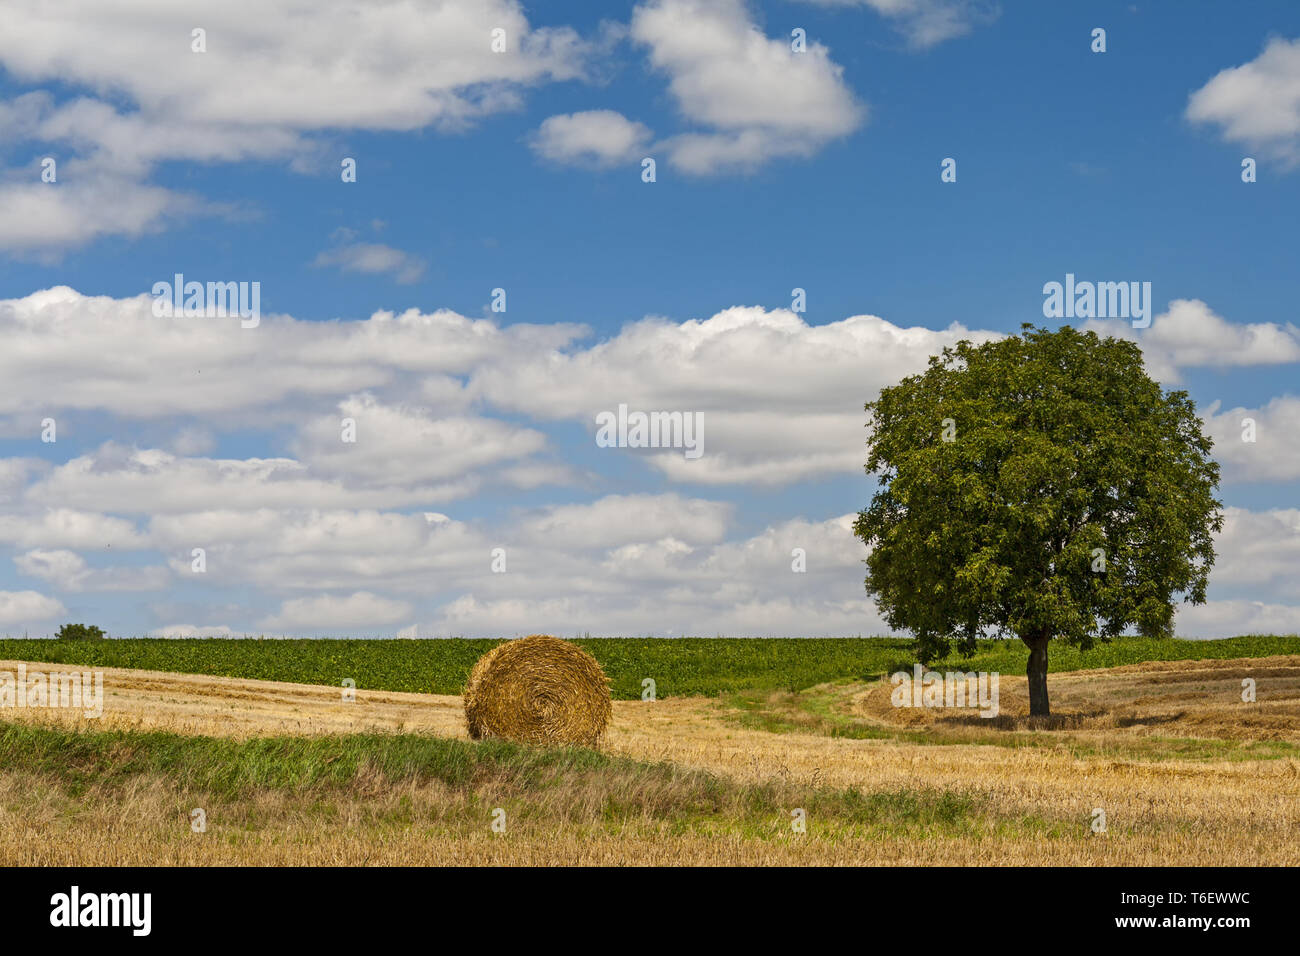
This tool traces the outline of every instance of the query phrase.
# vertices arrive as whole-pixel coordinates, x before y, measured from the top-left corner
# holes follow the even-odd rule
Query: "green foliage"
[[[1221,503],[1215,497],[1219,471],[1191,399],[1182,391],[1165,392],[1146,373],[1136,344],[1064,327],[1056,332],[1024,326],[1023,335],[978,345],[964,341],[932,358],[925,373],[906,378],[866,405],[871,433],[867,470],[878,475],[879,488],[854,530],[869,548],[866,585],[890,625],[916,633],[923,661],[946,654],[954,641],[960,650],[973,651],[980,634],[1014,635],[1037,642],[1051,635],[1084,649],[1135,627],[1143,635],[1170,635],[1176,596],[1202,604],[1214,555],[1211,535],[1222,527]]]
[[[0,658],[97,667],[119,667],[339,686],[345,677],[356,681],[358,688],[459,695],[474,661],[498,642],[489,640],[349,640],[165,639],[137,638],[82,643],[45,640],[0,639]],[[751,689],[801,689],[840,679],[868,680],[912,665],[916,659],[911,640],[892,638],[798,639],[655,639],[611,638],[575,640],[598,659],[610,680],[615,699],[641,699],[643,679],[654,678],[658,697],[711,696]],[[1300,653],[1300,637],[1253,636],[1213,641],[1124,638],[1086,650],[1053,642],[1050,669],[1055,671],[1117,666],[1150,660],[1219,659]],[[1027,649],[1017,641],[979,640],[969,666],[981,671],[1024,672]]]
[[[61,626],[54,639],[67,641],[78,640],[102,640],[106,638],[105,632],[100,627],[81,624],[68,623]]]

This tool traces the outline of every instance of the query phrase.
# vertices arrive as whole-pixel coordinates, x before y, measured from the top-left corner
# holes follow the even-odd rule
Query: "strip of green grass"
[[[0,640],[0,657],[87,666],[133,668],[337,686],[350,677],[358,688],[450,694],[460,693],[473,663],[498,640],[376,640],[130,639],[99,641]],[[640,699],[645,678],[654,679],[658,697],[720,694],[756,688],[798,690],[839,679],[868,680],[899,669],[909,669],[914,661],[910,641],[893,638],[796,639],[611,638],[577,640],[604,666],[615,699]],[[1052,642],[1049,660],[1051,671],[1115,666],[1153,660],[1216,659],[1300,653],[1300,637],[1248,636],[1216,641],[1123,638],[1085,652]],[[1020,641],[982,641],[972,659],[949,658],[932,666],[1023,674],[1028,652]]]
[[[461,801],[457,804],[480,826],[484,807],[501,805],[543,820],[617,827],[631,820],[661,821],[679,829],[774,833],[788,830],[791,808],[804,808],[810,820],[841,832],[935,835],[960,833],[977,821],[1006,826],[1044,826],[1039,820],[1001,815],[980,795],[926,787],[873,791],[804,786],[789,782],[742,785],[703,771],[683,768],[670,763],[650,763],[579,748],[540,749],[494,740],[477,742],[410,734],[373,734],[236,740],[153,731],[84,731],[0,722],[0,773],[36,775],[75,800],[128,791],[146,781],[164,779],[179,795],[246,802],[269,790],[296,797],[303,809],[327,809],[337,800],[407,783],[441,783]]]

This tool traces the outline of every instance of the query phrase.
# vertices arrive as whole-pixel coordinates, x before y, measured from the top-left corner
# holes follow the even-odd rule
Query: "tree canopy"
[[[854,529],[868,547],[866,587],[890,625],[914,632],[923,662],[942,656],[953,646],[968,654],[981,635],[1017,636],[1028,644],[1031,714],[1049,714],[1046,686],[1047,641],[1055,636],[1085,649],[1131,628],[1150,636],[1172,634],[1176,598],[1203,604],[1214,553],[1212,537],[1222,526],[1221,502],[1215,497],[1220,471],[1188,393],[1165,390],[1146,374],[1137,344],[1065,327],[1055,331],[1025,325],[1021,335],[977,345],[965,340],[931,358],[926,370],[884,390],[869,404],[867,472],[877,475],[878,489]]]

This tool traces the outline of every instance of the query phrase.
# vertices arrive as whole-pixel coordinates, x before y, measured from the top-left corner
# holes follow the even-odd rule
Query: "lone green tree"
[[[1148,636],[1171,635],[1176,597],[1203,604],[1214,555],[1212,535],[1222,527],[1222,504],[1215,497],[1220,472],[1187,392],[1165,391],[1147,375],[1136,344],[1064,327],[1055,332],[1024,325],[1021,335],[977,345],[965,340],[931,358],[925,372],[904,379],[868,404],[868,472],[877,475],[878,490],[855,524],[855,533],[868,547],[866,586],[891,627],[913,631],[923,663],[946,655],[954,645],[964,656],[973,653],[977,636],[1016,636],[1030,648],[1027,671],[1031,715],[1050,715],[1047,681],[1049,639],[1056,637],[1084,649],[1134,628]]]
[[[106,635],[102,628],[91,625],[69,623],[61,626],[55,636],[59,640],[100,640],[105,639]]]

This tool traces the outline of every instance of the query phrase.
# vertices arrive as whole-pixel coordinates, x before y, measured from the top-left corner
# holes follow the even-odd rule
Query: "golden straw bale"
[[[478,660],[470,675],[463,697],[469,735],[475,739],[492,736],[533,744],[597,746],[605,733],[612,711],[608,681],[598,662],[588,653],[572,643],[548,635],[533,635],[498,645]]]

